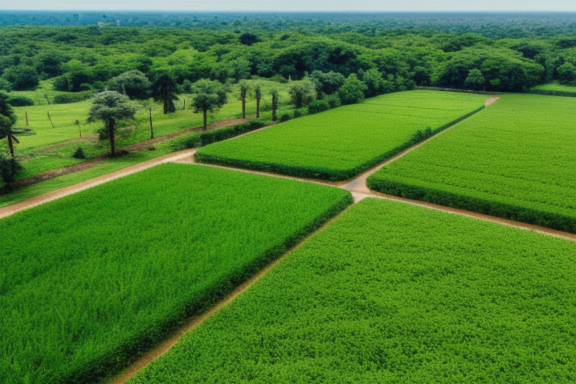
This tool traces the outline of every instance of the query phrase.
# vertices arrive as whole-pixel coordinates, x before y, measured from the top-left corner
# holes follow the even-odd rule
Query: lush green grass
[[[48,82],[42,82],[40,87],[35,91],[23,91],[10,93],[34,98],[38,105],[25,107],[14,107],[18,120],[17,127],[25,127],[25,114],[28,113],[29,125],[34,131],[35,135],[18,136],[22,144],[16,145],[16,153],[25,170],[18,179],[30,177],[36,174],[76,164],[82,162],[72,158],[72,155],[80,146],[88,159],[101,155],[109,151],[109,143],[95,140],[95,131],[101,127],[101,123],[85,123],[91,104],[91,100],[67,104],[48,105],[44,98],[45,93],[51,97],[55,94],[62,93],[51,90],[52,85]],[[161,103],[151,104],[155,137],[171,134],[189,128],[200,127],[203,123],[201,113],[195,114],[189,107],[193,96],[181,95],[180,100],[175,102],[178,109],[174,114],[163,115]],[[126,122],[127,128],[120,128],[117,137],[117,146],[120,147],[140,142],[150,138],[148,110],[149,102],[139,102],[142,108],[137,112],[135,120]],[[280,90],[281,107],[287,111],[289,99],[286,85],[264,80],[249,82],[260,83],[263,89],[263,97],[261,118],[271,119],[269,90],[273,87]],[[241,117],[241,103],[235,96],[238,92],[235,85],[228,96],[229,102],[217,113],[209,115],[209,123],[224,119]],[[256,114],[256,106],[252,96],[248,98],[246,109],[248,117]],[[76,119],[81,123],[82,136],[81,140],[79,129],[75,123]],[[0,151],[7,152],[7,146],[1,142]],[[54,129],[48,118],[48,111],[54,124]],[[182,111],[185,99],[187,109]]]
[[[395,202],[367,199],[350,209],[288,257],[234,301],[187,335],[171,350],[136,375],[129,383],[426,383],[573,383],[576,379],[576,291],[576,245],[572,242],[530,232]]]
[[[550,84],[545,84],[536,86],[531,88],[530,90],[533,91],[546,91],[564,93],[572,93],[576,94],[576,86],[572,86],[564,85],[556,83],[548,83]]]
[[[480,212],[572,232],[576,232],[576,136],[574,119],[576,108],[576,99],[571,98],[531,95],[503,95],[501,99],[487,109],[463,122],[458,126],[382,169],[368,179],[368,187],[386,193]]]
[[[165,164],[16,214],[0,221],[1,240],[0,303],[3,314],[0,319],[0,383],[22,383],[95,382],[97,377],[109,374],[161,340],[184,319],[205,309],[271,260],[352,202],[349,192],[335,188],[193,165]]]
[[[407,147],[418,130],[425,130],[428,126],[434,131],[440,130],[455,121],[483,106],[486,96],[469,94],[459,94],[431,91],[412,91],[385,95],[367,100],[360,104],[347,106],[280,124],[268,130],[236,140],[215,144],[204,148],[197,153],[196,158],[201,161],[249,168],[287,174],[304,177],[339,180],[347,179]]]

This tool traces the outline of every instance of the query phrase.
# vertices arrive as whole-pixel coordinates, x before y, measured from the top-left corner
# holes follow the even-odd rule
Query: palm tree
[[[262,96],[261,87],[260,85],[256,85],[254,88],[254,94],[256,101],[256,118],[259,118],[260,116],[260,104]]]
[[[175,83],[169,75],[164,74],[156,80],[152,86],[152,96],[155,101],[163,101],[164,106],[163,113],[165,114],[172,113],[176,111],[173,101],[178,99],[177,95],[178,91],[177,87]]]

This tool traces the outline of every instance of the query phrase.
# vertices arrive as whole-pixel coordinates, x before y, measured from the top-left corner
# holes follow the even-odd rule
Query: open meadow
[[[23,128],[32,128],[35,134],[18,136],[21,143],[16,145],[16,153],[25,170],[18,175],[18,179],[24,179],[43,172],[82,163],[83,161],[72,156],[77,149],[81,147],[87,159],[100,156],[109,151],[108,141],[97,141],[97,130],[103,127],[103,122],[89,123],[85,122],[92,103],[91,99],[67,104],[48,104],[42,95],[65,94],[72,94],[68,92],[50,91],[51,86],[50,82],[42,82],[42,86],[35,91],[19,91],[12,94],[26,96],[38,102],[33,106],[13,107],[18,119],[17,126]],[[117,135],[117,145],[122,147],[150,139],[149,116],[148,108],[152,108],[154,137],[164,136],[188,129],[202,127],[202,113],[195,113],[190,109],[191,95],[183,94],[175,101],[176,113],[163,114],[162,104],[145,101],[139,101],[140,107],[134,119],[124,122]],[[281,111],[290,111],[289,98],[286,85],[266,80],[248,81],[251,84],[261,84],[263,96],[261,117],[267,119],[271,117],[269,92],[271,88],[279,90]],[[222,120],[241,117],[241,103],[237,98],[237,86],[233,86],[228,94],[228,102],[217,112],[209,115],[208,123],[213,123]],[[256,113],[255,101],[250,96],[245,106],[247,115],[253,117]],[[28,117],[28,126],[26,126],[26,113]]]
[[[307,241],[233,302],[181,339],[179,343],[136,375],[129,384],[176,383],[462,383],[568,383],[576,381],[576,325],[575,290],[576,246],[573,242],[465,217],[389,201],[366,199],[351,208]]]
[[[269,262],[280,255],[352,202],[349,192],[337,188],[192,165],[166,164],[63,198],[0,220],[2,239],[0,282],[0,304],[3,314],[0,319],[0,383],[92,383],[114,372],[163,339],[186,319],[205,310]]]
[[[359,104],[347,106],[286,122],[261,132],[234,140],[213,144],[198,151],[195,158],[199,161],[318,179],[346,180],[410,146],[417,131],[425,132],[428,127],[434,133],[483,108],[487,95],[459,94],[434,91],[411,91],[389,94],[369,99]]]
[[[576,164],[574,112],[576,108],[576,98],[532,95],[504,95],[493,106],[461,123],[457,127],[427,143],[398,160],[384,167],[368,179],[368,186],[372,189],[384,193],[449,206],[576,233]]]

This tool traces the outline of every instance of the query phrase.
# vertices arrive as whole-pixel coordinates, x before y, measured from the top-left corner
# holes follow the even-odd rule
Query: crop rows
[[[576,322],[575,291],[576,245],[572,242],[469,218],[388,201],[366,199],[352,207],[295,251],[233,302],[188,334],[172,349],[137,374],[129,384],[160,383],[455,383],[569,383],[576,381]]]
[[[335,188],[193,165],[165,164],[16,214],[0,221],[2,237],[0,281],[0,357],[0,383],[93,383],[125,366],[140,354],[164,338],[185,319],[208,308],[243,281],[352,202],[349,192]]]
[[[574,118],[576,99],[570,98],[528,95],[505,95],[495,104],[481,113],[468,119],[452,130],[383,168],[368,179],[368,186],[372,189],[389,194],[426,201],[576,233],[576,162]]]
[[[394,155],[412,144],[417,131],[424,131],[428,128],[435,132],[447,127],[482,108],[487,96],[430,91],[412,91],[385,95],[367,100],[360,104],[347,106],[283,123],[261,132],[234,140],[211,145],[198,151],[195,158],[199,161],[234,166],[310,178],[333,180],[345,180]]]

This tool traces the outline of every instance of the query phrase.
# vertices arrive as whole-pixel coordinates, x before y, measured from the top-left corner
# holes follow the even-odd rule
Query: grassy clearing
[[[124,366],[132,359],[166,337],[168,332],[189,316],[204,310],[271,260],[351,203],[352,199],[348,192],[335,188],[193,165],[165,164],[43,205],[0,220],[1,241],[0,302],[3,312],[0,322],[0,383],[55,383],[59,382],[92,383]]]
[[[569,93],[576,94],[576,86],[572,86],[564,85],[556,83],[548,83],[550,84],[545,84],[536,86],[531,88],[530,90],[533,91],[547,91],[561,93]]]
[[[482,107],[487,96],[430,91],[412,91],[385,95],[367,100],[360,104],[347,106],[280,124],[271,129],[236,140],[211,145],[199,151],[195,158],[201,161],[235,166],[305,177],[334,180],[342,180],[347,179],[393,155],[408,146],[416,132],[430,127],[433,131],[437,131]]]
[[[574,115],[576,108],[576,99],[570,98],[530,95],[503,95],[499,101],[483,112],[470,118],[451,131],[437,138],[382,169],[368,179],[368,186],[372,189],[385,193],[426,201],[544,226],[576,233],[576,163]]]
[[[159,383],[474,383],[569,383],[576,381],[576,327],[575,290],[576,245],[572,242],[512,228],[394,202],[366,199],[348,210],[321,232],[317,234],[234,301],[187,335],[170,351],[156,360],[130,380],[130,384]]]
[[[18,120],[17,127],[26,127],[26,113],[28,114],[29,128],[34,129],[35,135],[18,137],[22,143],[16,146],[16,153],[25,170],[18,178],[23,179],[43,172],[81,163],[71,156],[80,146],[88,159],[96,157],[109,151],[109,143],[96,141],[96,130],[102,127],[101,123],[85,123],[91,104],[91,100],[67,104],[47,104],[44,95],[52,96],[63,92],[52,91],[50,82],[43,82],[37,91],[12,92],[11,94],[29,97],[37,101],[36,106],[14,107]],[[139,102],[141,107],[133,121],[124,122],[126,128],[120,128],[117,137],[117,146],[122,147],[150,139],[148,108],[152,107],[154,132],[155,138],[187,129],[200,127],[203,123],[201,114],[195,114],[188,108],[192,99],[191,95],[181,95],[180,100],[175,102],[178,110],[172,114],[164,115],[160,103]],[[288,85],[263,80],[258,82],[263,86],[262,118],[271,119],[269,107],[271,97],[268,91],[273,87],[279,90],[283,109],[288,108],[289,97],[287,91]],[[209,124],[224,119],[241,117],[241,103],[236,97],[237,90],[233,89],[228,96],[229,101],[216,113],[209,116]],[[247,116],[253,116],[256,112],[255,101],[250,97],[247,103]],[[79,127],[74,123],[78,119],[82,133],[81,139]],[[2,143],[1,151],[6,152],[7,146]],[[52,124],[48,117],[48,112],[52,120]],[[187,110],[183,109],[185,101]]]

